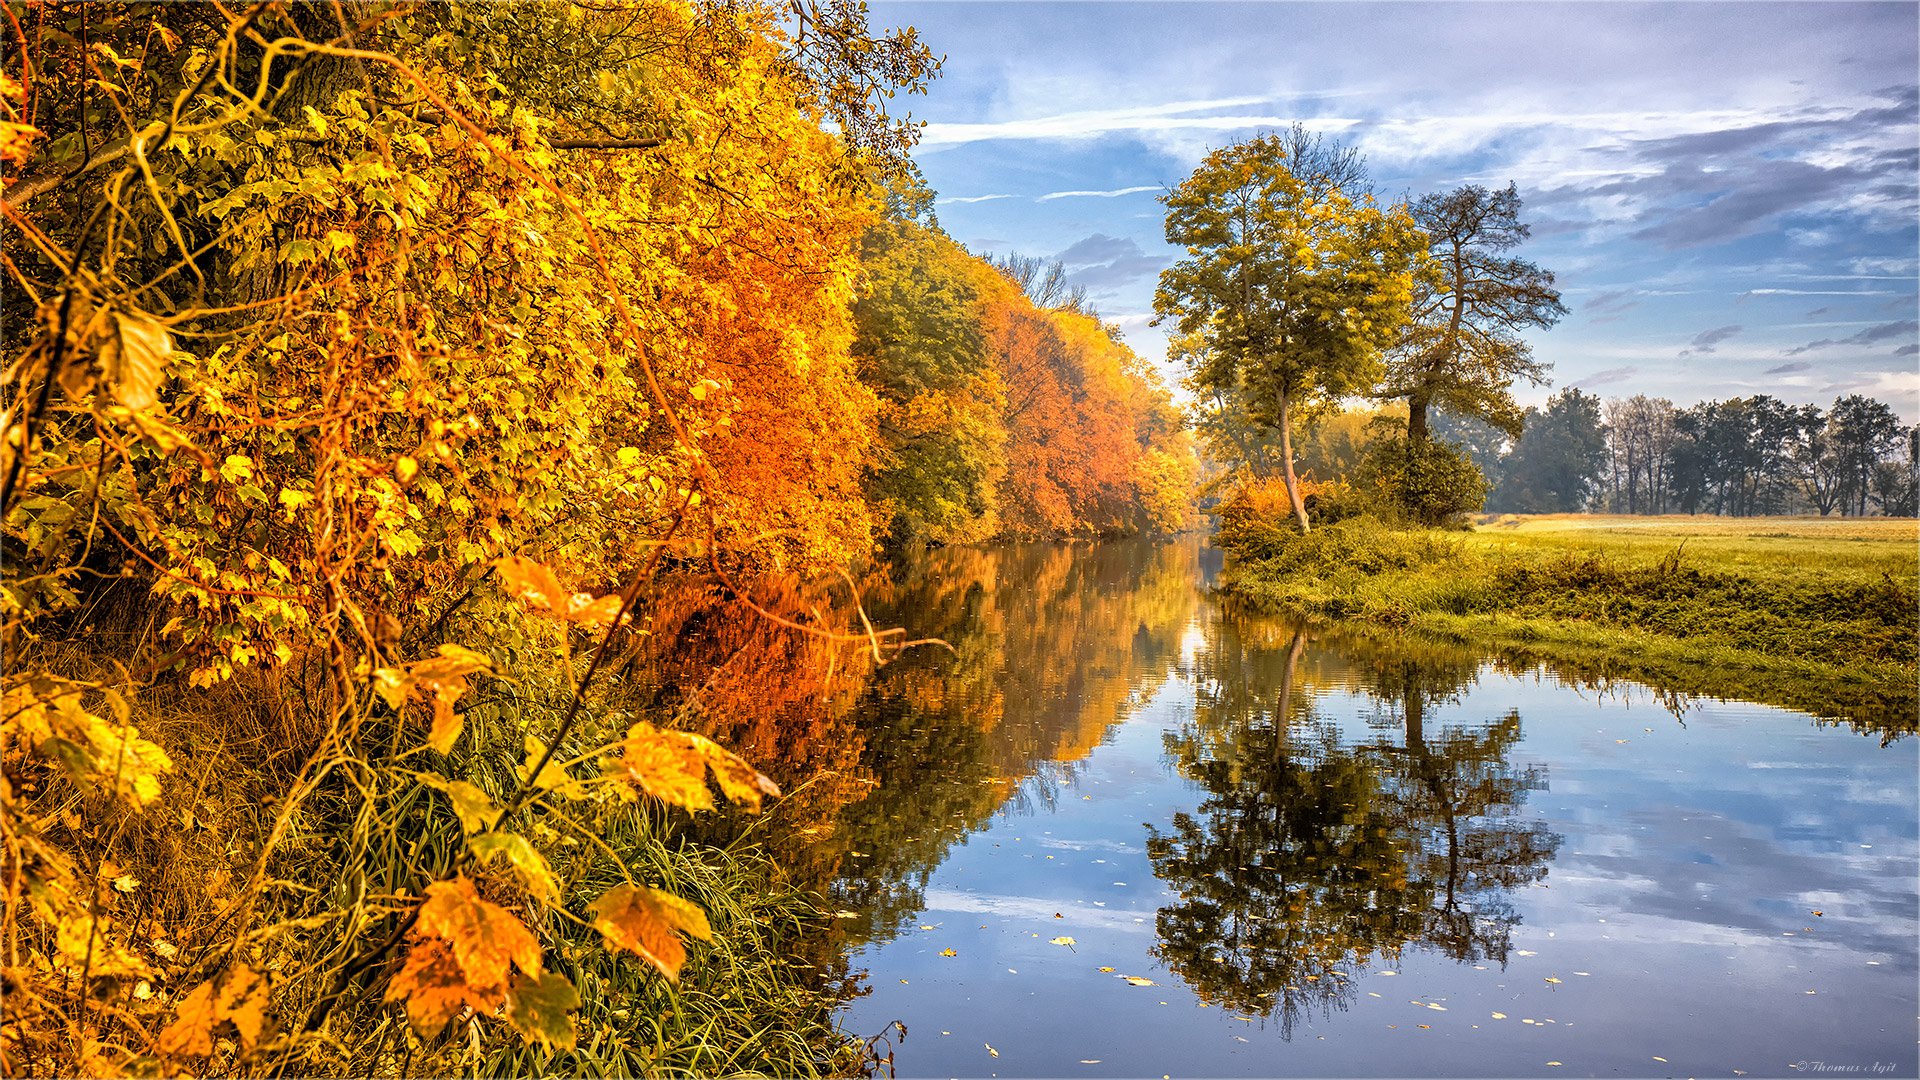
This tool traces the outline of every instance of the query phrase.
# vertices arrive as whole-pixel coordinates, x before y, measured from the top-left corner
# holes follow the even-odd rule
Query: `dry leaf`
[[[99,350],[101,367],[114,387],[116,399],[129,408],[142,411],[157,403],[157,391],[165,376],[165,367],[173,352],[170,336],[164,326],[147,314],[138,311],[122,312],[116,311],[113,316],[116,333]]]

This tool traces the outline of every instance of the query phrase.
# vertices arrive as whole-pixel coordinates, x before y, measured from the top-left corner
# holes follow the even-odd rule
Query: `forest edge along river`
[[[790,874],[824,892],[839,917],[811,960],[848,996],[840,1021],[902,1075],[1788,1075],[1820,1062],[1915,1071],[1916,762],[1914,739],[1774,708],[1502,664],[1462,648],[1341,635],[1227,611],[1208,592],[1221,556],[1194,539],[939,549],[861,582],[874,623],[944,638],[953,650],[915,650],[874,671],[846,663],[820,681],[709,678],[707,716],[731,718],[715,734],[771,768],[794,796],[752,827]],[[749,674],[806,664],[808,645],[741,621],[721,620],[703,638]]]

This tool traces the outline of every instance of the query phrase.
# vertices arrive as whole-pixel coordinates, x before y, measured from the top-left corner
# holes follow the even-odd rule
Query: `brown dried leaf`
[[[174,350],[166,327],[150,316],[140,311],[116,312],[113,317],[116,333],[100,350],[101,365],[113,387],[118,400],[131,409],[142,410],[157,404],[157,391],[165,376],[166,364]]]

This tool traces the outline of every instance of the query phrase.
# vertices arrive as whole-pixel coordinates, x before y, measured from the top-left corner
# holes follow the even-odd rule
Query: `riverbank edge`
[[[1283,617],[1376,639],[1415,639],[1484,649],[1509,667],[1524,668],[1543,664],[1584,681],[1633,680],[1668,691],[1727,700],[1738,699],[1802,711],[1824,720],[1839,721],[1889,737],[1920,730],[1920,668],[1878,659],[1856,659],[1843,663],[1692,639],[1599,620],[1497,612],[1459,612],[1435,609],[1458,595],[1458,581],[1432,572],[1435,564],[1374,569],[1348,563],[1333,572],[1293,573],[1282,579],[1268,571],[1260,558],[1248,558],[1231,539],[1214,539],[1229,555],[1215,590],[1231,606],[1258,615]],[[1448,548],[1460,535],[1425,530],[1393,531],[1430,550]],[[1385,577],[1416,572],[1433,580],[1427,589],[1382,587]],[[1528,556],[1506,553],[1502,559],[1524,559]],[[1465,566],[1465,559],[1435,561]]]

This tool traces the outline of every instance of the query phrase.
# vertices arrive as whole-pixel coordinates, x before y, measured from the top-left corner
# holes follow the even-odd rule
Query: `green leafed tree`
[[[1515,380],[1538,384],[1545,381],[1545,365],[1534,358],[1521,330],[1551,327],[1565,312],[1551,272],[1506,254],[1526,239],[1530,228],[1520,220],[1521,199],[1511,183],[1502,191],[1469,184],[1450,192],[1425,196],[1410,211],[1428,241],[1428,260],[1416,282],[1412,316],[1392,354],[1382,396],[1406,399],[1409,408],[1408,441],[1416,446],[1427,442],[1429,409],[1438,405],[1458,417],[1482,419],[1518,437],[1522,418],[1510,392]]]
[[[882,509],[893,542],[963,542],[985,538],[996,528],[996,488],[1005,472],[1005,429],[998,416],[1005,397],[989,361],[981,324],[977,266],[938,226],[931,211],[932,192],[910,178],[894,180],[886,192],[887,214],[863,236],[860,250],[864,282],[853,307],[857,330],[854,352],[863,381],[875,388],[881,401],[878,452],[867,474],[868,497]]]
[[[1260,137],[1213,152],[1179,188],[1165,196],[1167,241],[1185,248],[1187,257],[1162,273],[1155,299],[1156,320],[1174,320],[1181,335],[1196,335],[1201,347],[1188,352],[1189,384],[1198,396],[1230,400],[1252,423],[1279,434],[1282,473],[1298,525],[1309,526],[1293,456],[1290,428],[1301,405],[1369,392],[1382,374],[1382,354],[1407,318],[1413,290],[1413,268],[1425,243],[1404,207],[1381,208],[1366,189],[1366,174],[1357,153],[1296,126],[1288,132]]]
[[[1536,513],[1576,512],[1584,509],[1598,486],[1608,459],[1608,447],[1599,398],[1570,387],[1550,397],[1544,410],[1529,407],[1525,415],[1523,434],[1505,461],[1505,474],[1489,501],[1489,507],[1503,512]]]

